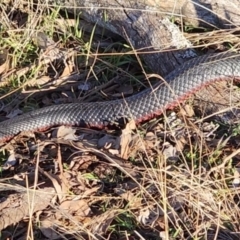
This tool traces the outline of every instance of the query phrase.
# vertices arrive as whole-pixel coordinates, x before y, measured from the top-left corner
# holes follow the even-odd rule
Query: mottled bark
[[[0,208],[0,231],[4,229],[10,225],[13,225],[19,222],[23,219],[38,211],[41,211],[47,208],[51,203],[51,201],[55,195],[55,192],[53,188],[44,188],[40,190],[35,191],[31,189],[26,189],[22,187],[17,187],[13,185],[8,184],[0,184],[0,201],[1,199]],[[11,192],[15,192],[12,195]]]
[[[155,7],[165,16],[174,16],[182,20],[186,24],[192,25],[194,27],[222,28],[226,29],[238,26],[240,23],[240,1],[238,0],[226,1],[228,0],[173,0],[161,1],[155,0],[160,3]],[[146,4],[149,4],[150,1],[145,1]]]
[[[158,12],[146,7],[146,3],[136,2],[137,1],[113,0],[101,1],[68,0],[63,0],[62,5],[70,11],[80,15],[81,17],[90,22],[98,25],[124,37],[133,47],[142,58],[148,66],[154,73],[158,73],[164,76],[182,63],[190,57],[195,55],[193,50],[188,49],[192,46],[183,36],[179,30],[169,19]],[[184,50],[176,52],[172,49],[184,49]],[[57,4],[61,4],[58,0]],[[165,53],[164,50],[168,50]]]
[[[151,68],[153,72],[158,73],[164,76],[178,66],[195,54],[194,50],[191,49],[191,45],[183,36],[181,32],[170,20],[172,17],[180,19],[193,26],[197,26],[226,28],[238,24],[239,18],[239,14],[237,10],[240,6],[239,0],[234,0],[230,2],[225,0],[197,0],[193,1],[185,0],[170,0],[166,1],[152,0],[141,0],[137,1],[133,0],[79,0],[42,0],[42,3],[56,4],[68,9],[70,11],[80,15],[84,19],[92,23],[96,24],[122,36],[131,43],[138,53],[143,52],[148,52],[148,54],[143,54],[142,56],[147,65]],[[177,49],[179,51],[172,51]]]

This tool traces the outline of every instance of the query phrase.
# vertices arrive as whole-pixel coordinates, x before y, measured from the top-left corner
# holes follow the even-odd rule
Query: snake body
[[[165,81],[161,81],[153,87],[145,90],[130,97],[117,100],[101,102],[81,103],[61,104],[43,108],[21,115],[9,120],[4,121],[0,123],[0,141],[4,142],[10,139],[14,136],[22,131],[34,131],[41,130],[60,125],[96,127],[101,128],[105,125],[106,121],[111,122],[123,117],[135,120],[136,124],[161,114],[167,109],[174,107],[205,86],[217,81],[223,81],[240,80],[240,55],[233,53],[222,53],[218,54],[211,54],[198,57],[188,61],[165,77]]]

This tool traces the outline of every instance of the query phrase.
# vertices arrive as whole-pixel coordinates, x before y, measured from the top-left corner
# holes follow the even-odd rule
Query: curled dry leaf
[[[168,236],[165,231],[160,231],[159,236],[160,236],[162,240],[168,239]]]
[[[182,136],[178,139],[177,138],[176,145],[176,151],[178,152],[182,152],[184,148],[184,146],[188,143],[188,139],[186,137]]]
[[[75,66],[73,61],[68,61],[67,65],[65,62],[65,67],[60,77],[65,77],[71,75],[71,74],[73,71]]]
[[[118,155],[119,154],[119,150],[115,149],[109,149],[109,153],[111,153],[113,155]]]
[[[130,144],[132,140],[132,130],[136,129],[136,126],[134,121],[132,119],[128,124],[127,122],[125,129],[122,130],[122,133],[120,137],[120,143],[121,149],[120,154],[123,159],[128,159],[129,155],[129,152]]]
[[[8,65],[8,60],[7,62],[8,54],[8,50],[6,49],[4,49],[0,55],[0,74],[1,74],[7,71],[9,66]]]
[[[234,177],[232,185],[233,183],[233,187],[239,187],[240,185],[240,168],[236,168],[234,172]]]
[[[53,137],[55,136],[60,139],[69,140],[76,140],[78,139],[75,134],[76,130],[71,127],[61,126],[57,129],[57,130],[53,132]]]
[[[183,116],[191,117],[195,116],[193,115],[195,114],[192,106],[188,104],[185,104],[183,108],[180,109],[180,111]]]
[[[96,157],[95,156],[87,155],[88,154],[80,155],[81,154],[72,156],[71,163],[70,161],[69,169],[75,171],[83,170],[87,170],[91,164],[98,161]]]
[[[7,63],[6,62],[1,65],[0,66],[0,74],[2,74],[6,69],[7,71]]]
[[[94,218],[91,225],[91,231],[95,236],[96,234],[100,235],[105,234],[108,229],[109,226],[115,217],[119,214],[117,210],[115,210],[109,209],[111,210],[108,210],[104,213],[101,215]]]
[[[162,145],[164,145],[163,155],[165,156],[165,159],[170,160],[176,160],[178,159],[176,147],[175,147],[171,144],[168,142],[166,142]]]
[[[15,152],[14,151],[10,151],[10,154],[6,162],[4,163],[3,168],[5,170],[9,169],[10,168],[15,165],[17,161],[15,156]]]
[[[141,208],[142,204],[142,198],[137,196],[138,195],[130,191],[125,191],[121,189],[115,189],[115,192],[125,200],[128,202],[128,206],[131,208],[137,208],[137,209]]]
[[[204,132],[208,132],[212,131],[216,129],[216,126],[218,129],[219,126],[213,122],[204,122],[201,126],[201,130]]]
[[[46,84],[51,81],[51,78],[49,76],[43,75],[45,76],[40,76],[40,77],[36,79],[36,78],[29,79],[27,82],[27,86],[30,87],[42,86]],[[23,89],[22,92],[22,94],[27,93],[29,94],[34,92],[37,90],[33,90],[31,91]]]
[[[95,194],[96,194],[97,190],[98,192],[100,188],[100,186],[95,186],[97,187],[87,188],[85,189],[84,193],[81,194],[81,196],[82,198],[91,196]]]
[[[58,179],[59,178],[54,175],[50,173],[46,172],[41,168],[39,166],[39,171],[47,177],[52,183],[55,189],[55,190],[57,193],[58,198],[60,202],[64,199],[65,195],[65,193],[63,191],[62,187],[59,182]]]
[[[137,152],[141,152],[142,151],[143,153],[146,149],[144,142],[142,139],[142,137],[138,134],[133,134],[132,137],[131,141],[129,145],[130,146],[129,153],[129,157],[133,157],[133,158],[135,157]]]
[[[136,125],[134,120],[130,120],[126,125],[125,130],[131,132],[131,131],[136,129]]]
[[[88,204],[85,200],[81,199],[79,200],[67,200],[61,203],[59,206],[60,211],[63,211],[63,215],[67,214],[72,216],[71,217],[77,218],[75,219],[78,221],[82,221],[82,218],[90,216],[92,212]]]
[[[123,132],[120,138],[121,152],[120,151],[121,158],[126,159],[128,159],[129,153],[129,145],[132,139],[132,137],[131,133],[127,132],[128,133],[124,133],[124,129]]]
[[[158,145],[159,142],[156,135],[152,132],[147,132],[147,133],[144,139],[144,142],[146,149],[152,149],[157,145]]]
[[[148,206],[147,208],[143,209],[140,210],[139,215],[137,218],[138,222],[145,226],[153,226],[156,221],[159,217],[159,211],[158,207]]]

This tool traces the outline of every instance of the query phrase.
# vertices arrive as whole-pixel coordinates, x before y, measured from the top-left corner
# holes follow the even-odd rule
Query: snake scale
[[[174,107],[202,88],[217,81],[223,81],[240,80],[240,56],[236,53],[222,53],[208,54],[194,58],[186,62],[167,76],[164,81],[159,80],[159,83],[150,88],[129,97],[117,100],[99,102],[60,104],[42,108],[13,118],[0,123],[0,142],[4,142],[9,140],[22,131],[34,131],[46,129],[55,126],[63,125],[74,126],[92,127],[103,128],[106,122],[113,122],[123,117],[134,120],[138,123],[152,118],[163,113],[167,109]]]

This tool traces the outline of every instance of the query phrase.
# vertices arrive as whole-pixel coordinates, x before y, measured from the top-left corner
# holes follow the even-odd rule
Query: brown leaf
[[[124,191],[120,194],[119,194],[124,200],[128,201],[128,206],[131,208],[141,208],[142,204],[142,199],[143,198],[136,196],[136,194],[130,191]]]
[[[61,185],[59,184],[57,176],[54,175],[43,170],[43,169],[39,167],[39,171],[43,174],[50,179],[57,193],[59,201],[61,202],[64,197],[64,193],[63,193]]]
[[[61,75],[60,77],[63,77],[71,75],[72,71],[73,73],[74,67],[74,63],[71,61],[69,61],[67,65],[66,63],[65,66],[64,70]]]
[[[195,114],[192,106],[188,104],[185,104],[183,109],[182,107],[180,110],[180,111],[183,116],[191,117],[195,115],[193,114]]]
[[[86,217],[90,215],[91,211],[90,207],[89,207],[87,202],[85,200],[81,199],[79,200],[69,200],[65,201],[60,204],[59,209],[67,213],[75,216]]]
[[[6,62],[1,65],[0,66],[0,74],[2,74],[7,68],[7,63]]]
[[[26,85],[29,87],[34,87],[38,86],[38,87],[43,85],[46,84],[51,81],[51,78],[48,76],[42,76],[36,79],[35,77],[31,79],[28,80]],[[32,91],[27,90],[23,89],[22,92],[22,93],[26,93],[26,91],[29,95],[31,93],[29,92],[34,92],[33,93],[37,90],[32,90]]]
[[[155,145],[156,147],[157,136],[152,132],[147,132],[147,133],[144,139],[145,141],[145,142],[146,149],[153,149],[154,147]]]
[[[187,143],[187,141],[186,137],[182,136],[178,139],[177,138],[176,145],[176,149],[178,152],[182,152],[184,148],[184,147]]]
[[[53,137],[56,136],[58,138],[66,140],[77,140],[77,138],[75,134],[76,130],[71,127],[61,126],[57,129],[57,130],[53,132]]]
[[[93,223],[91,226],[91,230],[94,235],[96,234],[100,235],[105,234],[108,229],[109,225],[110,225],[114,218],[118,213],[118,212],[119,211],[110,209],[111,210],[108,210],[104,213],[102,215],[98,216],[92,220],[95,220],[91,223]]]
[[[0,68],[0,74],[2,74],[2,73],[7,71],[8,65],[8,59],[7,61],[8,54],[8,50],[4,49],[0,55],[0,65],[1,63]]]
[[[234,172],[234,176],[233,183],[232,183],[234,187],[239,187],[240,185],[240,168],[236,168]]]
[[[128,159],[129,155],[129,146],[132,140],[132,129],[133,131],[136,127],[135,123],[132,119],[126,126],[125,129],[122,130],[122,133],[120,137],[120,142],[121,150],[120,154],[123,159]]]
[[[10,154],[6,162],[5,163],[4,162],[3,169],[6,170],[14,166],[17,162],[16,158],[15,153],[14,151],[10,151]]]
[[[158,207],[151,206],[147,206],[146,208],[140,210],[139,215],[137,219],[142,225],[147,226],[153,226],[157,219],[158,219],[159,215],[159,211]]]

